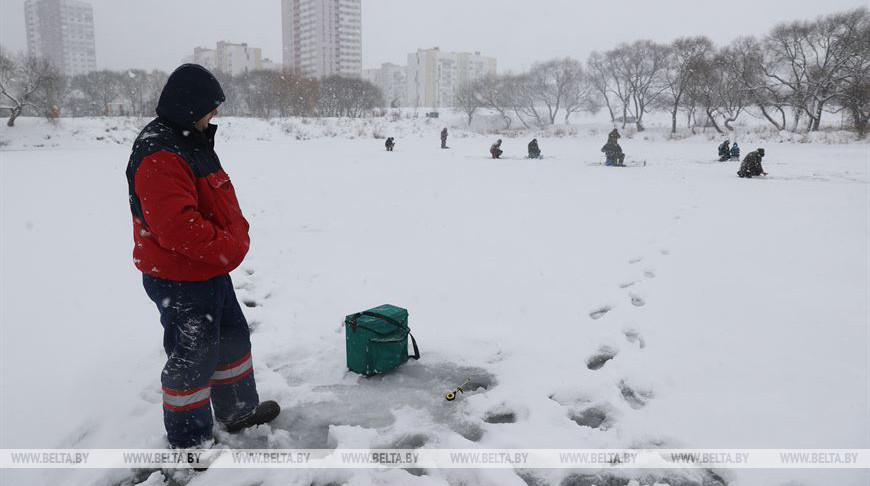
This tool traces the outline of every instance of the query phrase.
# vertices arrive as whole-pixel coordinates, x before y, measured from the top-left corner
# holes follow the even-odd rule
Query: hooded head
[[[212,73],[202,66],[195,64],[184,64],[175,70],[169,77],[161,93],[156,111],[158,115],[181,127],[192,127],[202,118],[214,110],[225,101],[225,95],[219,83]]]
[[[763,148],[758,148],[757,151],[758,154],[763,157],[765,156],[765,149]]]

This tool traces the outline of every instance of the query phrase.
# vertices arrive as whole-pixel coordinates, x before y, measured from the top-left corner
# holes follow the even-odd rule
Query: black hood
[[[160,97],[156,111],[158,115],[167,119],[180,127],[192,127],[196,122],[219,106],[225,99],[224,93],[219,83],[212,73],[202,66],[195,64],[184,64],[175,70],[169,77]]]

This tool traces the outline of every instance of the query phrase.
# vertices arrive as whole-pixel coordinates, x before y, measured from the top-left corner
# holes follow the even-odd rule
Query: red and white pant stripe
[[[241,380],[252,372],[253,368],[251,354],[249,353],[236,361],[228,364],[218,366],[210,380],[210,385],[218,385],[229,384]]]
[[[169,410],[179,412],[194,409],[209,403],[211,391],[210,384],[202,387],[180,390],[163,387],[163,399],[164,407]]]
[[[253,372],[252,355],[248,353],[237,361],[218,366],[211,378],[208,385],[187,389],[173,389],[163,386],[163,402],[166,409],[179,412],[194,409],[208,404],[211,396],[211,386],[230,384],[241,380]]]

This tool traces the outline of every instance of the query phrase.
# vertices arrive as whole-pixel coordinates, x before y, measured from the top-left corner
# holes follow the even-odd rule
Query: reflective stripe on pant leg
[[[210,384],[217,385],[229,384],[240,380],[249,374],[253,371],[252,360],[250,352],[243,357],[235,362],[219,366],[210,379]]]
[[[175,412],[188,411],[200,407],[209,405],[211,392],[210,384],[202,387],[183,390],[177,390],[166,387],[163,387],[163,404],[165,409]]]
[[[228,275],[221,282],[225,293],[220,323],[220,348],[218,364],[211,377],[212,391],[212,407],[217,420],[224,423],[232,423],[254,412],[259,402],[254,376],[250,340],[250,330],[240,305],[235,294],[231,279]]]
[[[172,281],[145,276],[144,283],[149,296],[157,305],[164,328],[164,344],[167,354],[167,360],[161,375],[164,423],[170,445],[174,447],[192,447],[212,437],[211,390],[209,380],[217,365],[219,353],[219,330],[215,320],[219,320],[223,304],[223,295],[217,292],[215,279],[199,282]]]

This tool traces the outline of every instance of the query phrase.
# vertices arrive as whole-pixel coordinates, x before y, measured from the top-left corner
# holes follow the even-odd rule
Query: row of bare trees
[[[478,109],[487,108],[499,114],[505,120],[506,128],[510,128],[515,118],[528,128],[533,125],[552,125],[561,114],[568,123],[570,115],[581,110],[596,111],[600,108],[598,101],[592,94],[592,86],[581,62],[569,58],[552,60],[536,64],[527,73],[496,75],[488,75],[476,81],[459,86],[456,91],[455,106],[466,114],[469,125]]]
[[[870,15],[865,7],[808,21],[799,21],[779,25],[763,38],[743,37],[720,49],[704,36],[681,38],[669,44],[661,44],[646,40],[625,43],[605,52],[593,52],[585,64],[570,58],[553,60],[534,65],[525,73],[488,76],[457,89],[455,106],[467,115],[469,124],[478,108],[486,108],[504,117],[507,129],[515,119],[525,126],[553,124],[560,113],[568,120],[571,114],[583,110],[593,112],[605,106],[613,123],[634,123],[639,131],[644,130],[644,116],[653,111],[667,111],[671,116],[671,131],[676,133],[679,115],[684,115],[688,127],[709,126],[720,132],[733,130],[733,123],[744,113],[764,119],[780,130],[818,130],[824,113],[846,112],[861,136],[866,132],[870,105]]]
[[[776,25],[764,38],[743,37],[724,47],[716,47],[706,36],[681,38],[667,45],[645,40],[622,44],[605,52],[593,52],[585,63],[569,58],[540,62],[521,74],[490,75],[456,89],[455,106],[467,115],[469,125],[478,109],[486,108],[502,116],[508,129],[516,119],[525,127],[555,124],[561,116],[567,123],[573,112],[607,110],[613,123],[634,123],[642,132],[646,115],[653,111],[667,111],[671,116],[671,130],[675,133],[681,114],[692,131],[700,125],[722,132],[733,130],[735,121],[744,114],[764,119],[779,130],[818,130],[825,113],[845,113],[862,136],[866,133],[870,112],[870,15],[866,7],[809,20]],[[79,116],[122,115],[150,116],[167,75],[160,71],[129,70],[121,72],[99,71],[70,78],[62,76],[44,60],[21,56],[9,56],[0,50],[0,107],[8,110],[10,127],[21,113]],[[221,110],[227,115],[263,117],[280,116],[363,116],[384,105],[380,89],[362,79],[334,77],[316,80],[292,72],[256,71],[237,76],[216,73],[228,96]]]
[[[14,126],[15,119],[23,113],[56,117],[61,113],[65,116],[107,116],[111,115],[152,116],[161,91],[168,77],[165,72],[133,69],[121,72],[105,70],[69,77],[63,76],[45,60],[23,55],[13,56],[0,51],[0,107],[9,110],[8,126]],[[362,79],[334,76],[319,80],[306,77],[296,73],[261,70],[233,76],[215,72],[228,98],[221,108],[223,114],[233,116],[269,117],[306,116],[331,116],[356,117],[365,116],[383,105],[383,98],[379,88]]]

